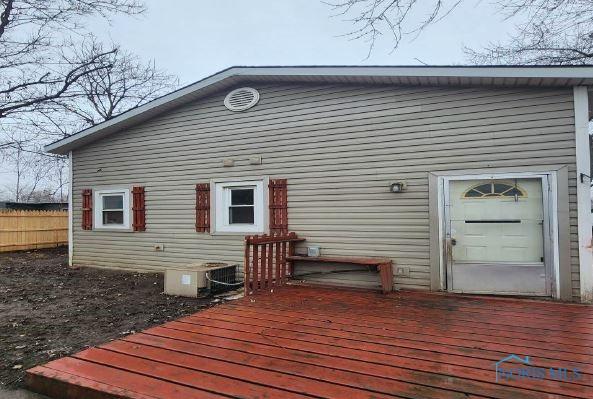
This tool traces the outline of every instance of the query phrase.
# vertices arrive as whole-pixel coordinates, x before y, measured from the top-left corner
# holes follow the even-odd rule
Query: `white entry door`
[[[446,197],[447,231],[447,280],[449,290],[458,292],[527,295],[550,295],[549,273],[545,258],[544,231],[546,223],[545,200],[545,183],[543,178],[522,178],[518,179],[454,180],[448,181],[448,193]]]

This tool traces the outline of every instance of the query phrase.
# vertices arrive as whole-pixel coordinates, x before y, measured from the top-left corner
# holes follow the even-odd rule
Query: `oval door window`
[[[489,198],[512,197],[520,197],[522,198],[527,196],[525,191],[516,185],[502,182],[491,182],[487,183],[480,183],[470,188],[463,193],[462,197],[468,199]]]

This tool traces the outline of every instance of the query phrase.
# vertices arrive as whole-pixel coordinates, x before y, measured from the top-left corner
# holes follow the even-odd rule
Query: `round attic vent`
[[[259,92],[255,89],[247,87],[242,87],[244,88],[239,88],[232,91],[225,97],[224,104],[226,108],[232,111],[243,111],[248,109],[254,106],[258,103],[259,99]]]

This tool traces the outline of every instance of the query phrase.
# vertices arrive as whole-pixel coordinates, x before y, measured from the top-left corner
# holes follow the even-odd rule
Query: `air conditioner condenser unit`
[[[197,297],[199,290],[208,290],[213,293],[216,293],[237,288],[241,285],[237,281],[237,265],[224,263],[200,263],[181,267],[170,268],[165,271],[164,292],[169,295],[173,295],[191,297]]]

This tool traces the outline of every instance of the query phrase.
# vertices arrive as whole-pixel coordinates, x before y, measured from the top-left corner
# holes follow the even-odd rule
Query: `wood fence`
[[[245,284],[245,294],[250,295],[260,290],[269,289],[273,287],[283,285],[292,273],[291,263],[286,258],[294,254],[294,243],[305,240],[297,237],[296,233],[286,233],[284,234],[245,236],[244,274]]]
[[[68,211],[43,211],[9,210],[7,211],[0,211],[0,252],[24,250],[55,247],[61,245],[66,245],[68,242]]]

